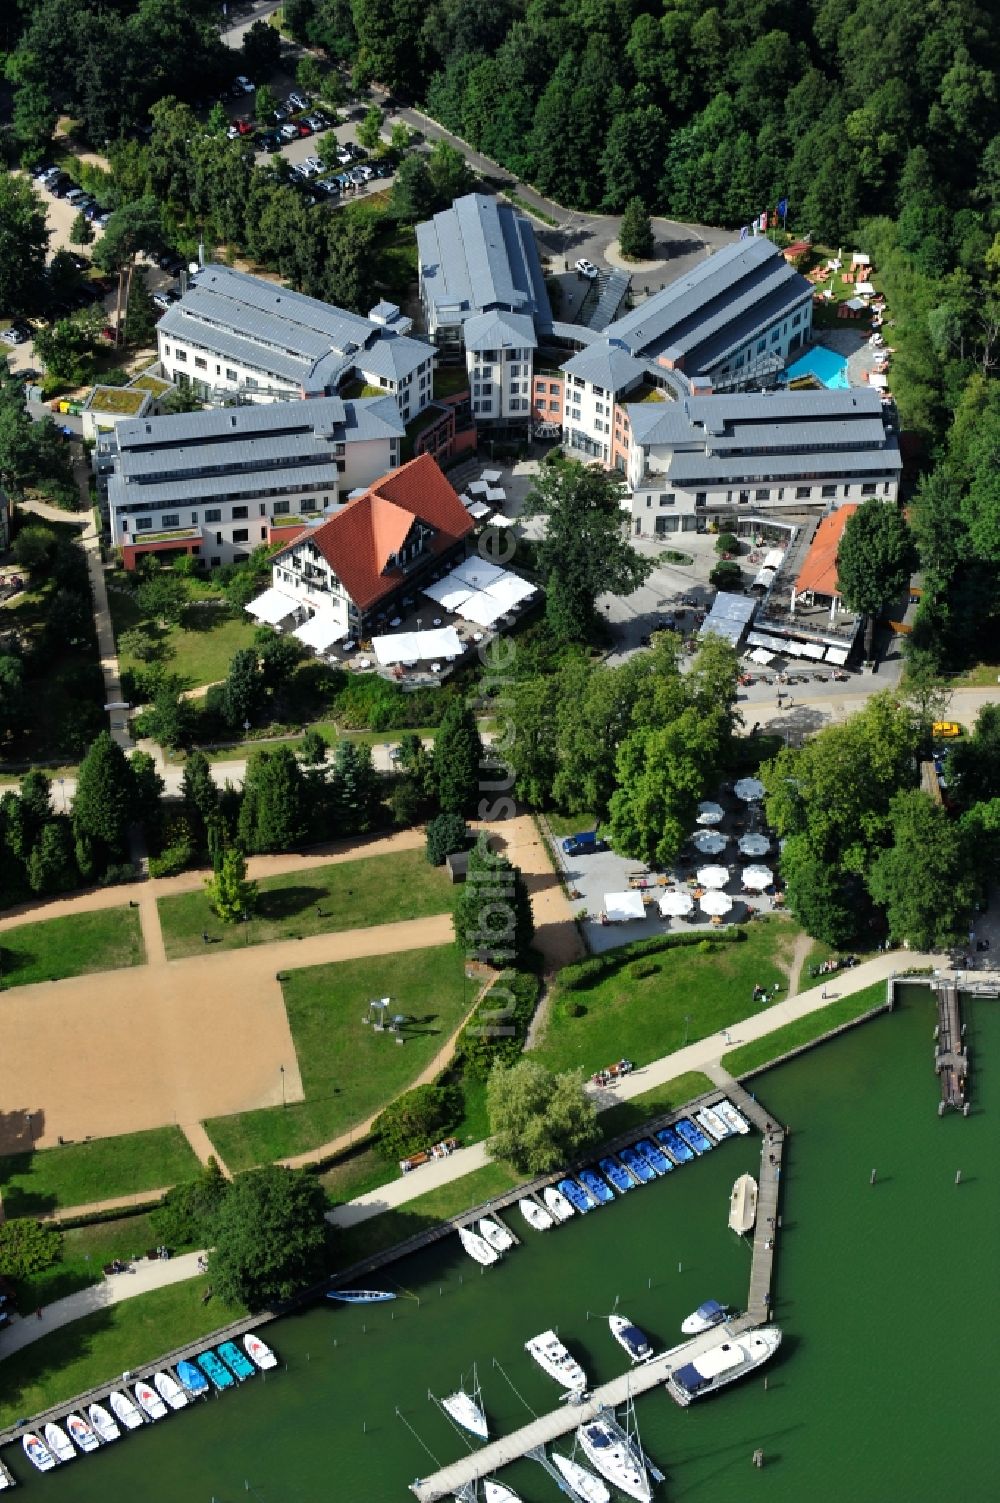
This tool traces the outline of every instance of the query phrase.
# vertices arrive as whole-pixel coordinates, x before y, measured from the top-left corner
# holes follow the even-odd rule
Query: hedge
[[[605,976],[620,969],[625,963],[676,948],[713,944],[717,942],[736,943],[746,940],[746,930],[731,926],[713,931],[709,934],[691,932],[670,933],[634,942],[619,948],[564,967],[558,976],[558,987],[563,990],[579,990],[588,988]]]
[[[521,1056],[529,1026],[541,993],[541,984],[538,976],[522,971],[507,971],[501,975],[481,1000],[460,1034],[456,1050],[456,1063],[474,1078],[485,1080],[495,1063],[511,1064]]]

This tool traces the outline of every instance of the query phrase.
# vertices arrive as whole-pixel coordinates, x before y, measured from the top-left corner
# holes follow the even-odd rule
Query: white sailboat
[[[466,1227],[459,1227],[458,1234],[461,1244],[465,1251],[476,1261],[484,1266],[489,1266],[499,1261],[500,1254],[477,1233]]]
[[[587,1459],[604,1478],[638,1503],[651,1503],[652,1489],[643,1460],[630,1440],[608,1424],[601,1416],[579,1427],[576,1433],[578,1443]]]
[[[453,1393],[444,1397],[440,1401],[442,1407],[449,1416],[459,1425],[484,1441],[488,1439],[488,1427],[482,1403],[482,1397],[477,1373],[474,1366],[472,1374],[471,1394],[462,1386]]]
[[[487,1478],[484,1484],[484,1495],[485,1503],[522,1503],[520,1497],[511,1488]]]
[[[108,1444],[120,1438],[121,1432],[119,1427],[107,1410],[100,1403],[92,1403],[88,1409],[88,1417],[92,1426],[102,1443]]]
[[[529,1196],[518,1201],[518,1207],[527,1224],[538,1232],[550,1229],[555,1224],[554,1215]]]
[[[603,1481],[576,1461],[554,1451],[550,1454],[552,1461],[576,1495],[587,1503],[610,1503],[611,1493]]]
[[[492,1218],[485,1217],[478,1220],[478,1232],[488,1244],[501,1254],[508,1251],[516,1245],[515,1239],[502,1223]]]
[[[525,1342],[525,1348],[543,1370],[568,1392],[583,1393],[587,1386],[586,1374],[580,1365],[571,1355],[553,1330],[547,1330]]]
[[[542,1200],[546,1208],[550,1211],[557,1222],[565,1222],[575,1214],[574,1208],[563,1194],[554,1186],[550,1186],[542,1191]]]

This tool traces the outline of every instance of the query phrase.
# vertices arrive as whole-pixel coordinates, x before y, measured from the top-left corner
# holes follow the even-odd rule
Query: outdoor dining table
[[[494,469],[481,471],[481,479],[489,484],[493,484],[499,481],[502,477],[502,472]]]
[[[434,618],[433,623],[434,627],[440,627],[442,624],[442,618]]]
[[[396,616],[389,621],[390,628],[398,628],[402,623],[402,617]]]

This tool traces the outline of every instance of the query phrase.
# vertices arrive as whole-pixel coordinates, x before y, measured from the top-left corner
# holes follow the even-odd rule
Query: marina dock
[[[941,1091],[941,1103],[939,1109],[942,1113],[949,1108],[964,1110],[967,1106],[966,1088],[969,1070],[969,1060],[964,1041],[958,987],[953,980],[939,981],[936,987],[938,1018],[935,1043],[935,1070],[939,1078]]]

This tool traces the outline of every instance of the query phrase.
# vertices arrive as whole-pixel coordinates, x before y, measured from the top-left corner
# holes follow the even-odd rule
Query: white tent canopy
[[[378,662],[383,666],[394,664],[460,656],[463,650],[461,641],[453,626],[440,629],[408,633],[396,633],[372,638],[372,646]]]
[[[826,661],[836,665],[844,665],[848,657],[848,648],[828,647],[826,651]]]
[[[701,910],[710,916],[722,916],[728,913],[733,905],[733,898],[727,893],[717,890],[709,890],[699,899]]]
[[[706,829],[698,831],[692,838],[692,843],[699,853],[706,855],[719,855],[725,848],[727,844],[727,837],[720,832]]]
[[[480,520],[491,514],[491,507],[483,502],[473,502],[468,507],[469,513],[475,520]]]
[[[505,490],[500,487],[489,487],[485,493],[486,500],[492,503],[501,503],[505,501],[506,497]]]
[[[485,494],[489,487],[488,483],[481,479],[470,483],[466,489],[473,495]]]
[[[664,893],[659,899],[659,908],[662,916],[685,916],[693,911],[694,901],[689,893],[679,890],[671,890]]]
[[[734,790],[738,798],[745,802],[751,802],[763,798],[765,791],[765,787],[759,779],[748,777],[737,781]]]
[[[698,807],[697,824],[702,825],[714,825],[720,823],[724,816],[724,811],[718,803],[710,801],[703,801]]]
[[[467,559],[453,569],[449,577],[453,583],[464,583],[469,589],[484,590],[491,584],[502,577],[505,571],[497,566],[477,557]]]
[[[459,614],[467,620],[483,626],[491,626],[508,611],[509,606],[495,596],[484,591],[473,590],[463,601],[457,609]]]
[[[432,599],[446,610],[455,611],[469,596],[472,591],[469,585],[459,582],[450,575],[445,578],[427,585],[421,592]]]
[[[604,894],[604,910],[609,922],[619,922],[634,919],[641,919],[646,915],[641,892],[625,891]]]
[[[502,474],[501,470],[491,469],[484,469],[481,473],[481,479],[489,484],[495,484],[501,480]]]
[[[753,858],[765,856],[770,849],[771,842],[768,836],[760,833],[751,833],[739,838],[739,849],[741,854]]]
[[[504,604],[505,609],[510,609],[521,601],[530,597],[537,593],[535,586],[519,576],[505,573],[498,579],[486,586],[485,593]]]
[[[754,662],[762,666],[766,666],[772,662],[774,655],[773,653],[757,646],[749,655]]]
[[[320,612],[294,630],[292,635],[317,652],[321,652],[334,642],[342,640],[348,636],[347,626],[334,618],[331,614]]]
[[[271,625],[276,625],[299,609],[299,602],[293,597],[272,587],[266,590],[246,606],[247,612],[259,620]]]
[[[742,876],[742,882],[744,887],[757,891],[762,891],[773,884],[773,874],[769,868],[762,866],[752,866],[744,869]]]
[[[708,888],[724,888],[730,877],[729,868],[719,865],[709,865],[698,869],[696,876],[699,883]]]

